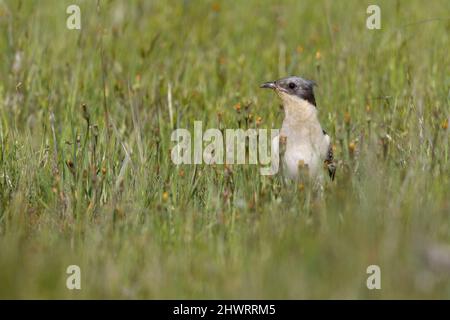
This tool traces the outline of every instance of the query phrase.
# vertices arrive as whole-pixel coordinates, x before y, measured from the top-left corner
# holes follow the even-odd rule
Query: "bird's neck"
[[[317,115],[317,111],[316,107],[307,101],[294,96],[282,96],[283,105],[285,113],[285,118],[283,122],[283,127],[292,129],[299,128],[307,126],[320,126]]]

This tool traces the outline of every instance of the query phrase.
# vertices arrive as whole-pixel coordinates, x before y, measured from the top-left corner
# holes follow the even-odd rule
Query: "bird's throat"
[[[316,107],[307,101],[294,96],[288,95],[282,95],[281,98],[283,102],[283,106],[285,113],[285,118],[283,122],[283,126],[295,127],[299,126],[303,126],[307,124],[312,124],[316,123],[320,125],[318,121],[317,115],[317,111]]]

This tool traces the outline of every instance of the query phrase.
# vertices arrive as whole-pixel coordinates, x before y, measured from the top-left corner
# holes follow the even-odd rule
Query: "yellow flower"
[[[316,60],[320,60],[322,56],[320,51],[318,50],[315,55]]]
[[[168,192],[163,192],[162,197],[163,201],[167,201],[169,197],[169,196]]]
[[[217,2],[216,2],[212,4],[212,10],[215,12],[219,12],[220,10],[220,4]]]
[[[347,123],[347,125],[351,123],[351,116],[349,112],[345,112],[344,117],[344,121],[346,125]]]
[[[442,129],[447,130],[448,128],[449,123],[449,119],[445,119],[442,124],[442,126],[441,124]]]
[[[353,154],[356,148],[356,146],[355,142],[350,142],[348,146],[349,151],[352,155]]]
[[[299,54],[303,53],[304,49],[303,46],[299,45],[300,46],[297,46],[296,50],[298,54]]]

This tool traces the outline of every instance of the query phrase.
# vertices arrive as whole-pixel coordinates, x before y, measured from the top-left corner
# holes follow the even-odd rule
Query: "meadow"
[[[450,298],[450,54],[450,6],[447,0],[415,1],[358,1],[256,0],[242,1],[0,0],[0,298],[77,299],[85,298],[158,299],[251,299],[347,299]],[[202,121],[205,128],[280,128],[284,113],[275,95],[259,88],[261,83],[296,74],[318,82],[315,91],[320,121],[333,140],[337,169],[335,182],[325,181],[323,194],[318,197],[308,184],[283,181],[279,176],[262,176],[257,165],[174,165],[170,159],[172,131],[177,128],[193,129],[193,121]],[[367,5],[377,3],[381,9],[381,30],[366,29]],[[76,3],[81,9],[81,30],[68,30],[66,7]],[[366,285],[368,265],[379,265],[381,272],[381,290],[369,290]],[[78,265],[81,270],[81,290],[67,290],[67,266]]]

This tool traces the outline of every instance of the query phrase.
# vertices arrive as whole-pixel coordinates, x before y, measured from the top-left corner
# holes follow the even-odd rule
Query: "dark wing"
[[[334,160],[333,150],[331,142],[330,143],[328,148],[327,155],[325,161],[324,161],[328,169],[328,172],[331,179],[333,181],[335,177],[336,170],[336,166]],[[324,130],[324,134],[326,134],[325,132]]]

